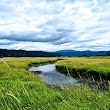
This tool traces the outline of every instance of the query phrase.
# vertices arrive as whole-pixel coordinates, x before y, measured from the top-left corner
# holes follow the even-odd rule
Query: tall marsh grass
[[[27,69],[28,64],[34,63],[36,62],[37,64],[42,63],[58,60],[55,58],[3,58],[0,62],[0,109],[3,110],[109,110],[110,108],[110,90],[102,92],[92,91],[88,86],[84,85],[83,84],[83,89],[80,85],[76,87],[70,86],[72,87],[64,87],[61,89],[51,88],[44,84],[39,77],[35,75],[31,72],[27,71],[26,67]]]
[[[66,58],[65,60],[61,60],[56,63],[56,66],[63,67],[71,69],[80,70],[85,70],[86,72],[90,72],[91,71],[99,73],[106,76],[106,75],[110,75],[110,57],[77,57],[73,58]]]

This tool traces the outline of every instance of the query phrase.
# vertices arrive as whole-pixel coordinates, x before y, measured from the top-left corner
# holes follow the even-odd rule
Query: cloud
[[[15,49],[37,50],[54,51],[62,49],[86,50],[109,50],[110,46],[110,36],[109,38],[110,32],[109,33],[110,28],[110,20],[109,22],[110,16],[110,1],[108,0],[83,0],[85,1],[79,0],[13,0],[1,0],[0,3],[0,48]]]

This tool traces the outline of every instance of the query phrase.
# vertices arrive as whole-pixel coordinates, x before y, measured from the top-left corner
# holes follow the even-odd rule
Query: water
[[[36,67],[34,66],[30,67],[29,71],[34,71],[32,72],[41,71],[41,74],[37,74],[40,78],[41,76],[42,81],[47,84],[52,86],[55,85],[76,85],[78,82],[76,79],[70,76],[67,76],[58,72],[55,67],[55,64],[47,64],[45,65]]]

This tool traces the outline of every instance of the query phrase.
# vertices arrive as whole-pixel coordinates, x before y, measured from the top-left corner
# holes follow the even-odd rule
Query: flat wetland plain
[[[3,110],[110,110],[110,81],[108,81],[108,90],[102,91],[94,90],[96,89],[91,89],[88,85],[84,84],[85,85],[81,85],[66,87],[60,86],[60,88],[52,88],[42,82],[40,78],[32,72],[28,72],[28,66],[34,64],[38,64],[36,65],[47,63],[51,63],[57,61],[55,64],[59,70],[61,69],[65,74],[65,70],[66,72],[72,74],[81,72],[86,74],[96,74],[100,75],[104,77],[108,80],[110,80],[110,57],[104,56],[98,57],[100,56],[96,57],[69,57],[49,58],[1,58],[0,61],[0,109]],[[63,59],[58,61],[57,62],[58,59]]]

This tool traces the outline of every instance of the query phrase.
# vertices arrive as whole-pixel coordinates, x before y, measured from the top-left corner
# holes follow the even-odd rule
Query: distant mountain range
[[[110,56],[110,51],[91,51],[89,50],[85,51],[81,51],[69,50],[59,50],[61,51],[57,51],[55,52],[63,56]]]
[[[19,50],[10,50],[4,49],[0,49],[0,57],[52,57],[61,56],[57,53],[55,52],[51,52],[37,51],[33,51]]]
[[[92,51],[86,50],[88,51],[82,51],[68,50],[62,50],[54,52],[50,52],[38,51],[33,51],[19,50],[14,50],[0,49],[0,57],[49,57],[64,56],[110,56],[110,51]]]

